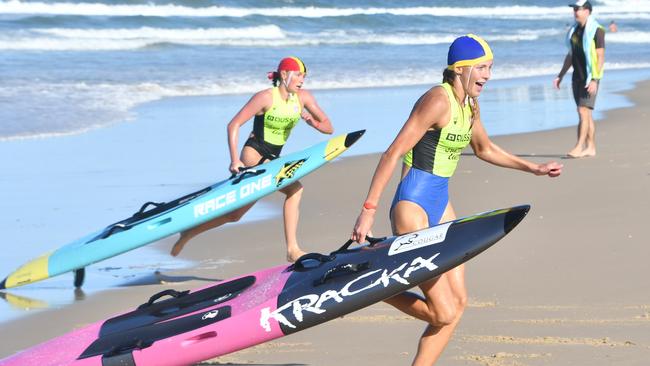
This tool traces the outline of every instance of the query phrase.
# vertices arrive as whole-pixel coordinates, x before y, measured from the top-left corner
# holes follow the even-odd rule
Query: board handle
[[[154,206],[152,207],[157,208],[163,205],[164,205],[164,203],[158,202],[149,201],[145,203],[144,203],[141,207],[133,216],[135,217],[144,213],[149,206]]]
[[[326,255],[318,253],[309,253],[304,255],[299,258],[290,266],[289,266],[287,270],[294,271],[298,271],[303,270],[308,268],[312,268],[312,266],[306,267],[305,262],[309,260],[314,260],[319,262],[318,265],[328,262],[332,261],[335,257],[334,255]]]
[[[365,270],[370,267],[370,261],[360,263],[356,264],[351,263],[343,264],[336,266],[326,271],[320,279],[314,281],[313,285],[318,286],[324,284],[338,274],[352,274],[360,272]]]
[[[238,174],[233,172],[230,178],[231,179],[235,178],[232,183],[233,184],[237,184],[247,177],[253,177],[262,174],[266,172],[266,169],[259,169],[257,170],[249,168],[244,168],[240,167],[239,169],[240,173]]]
[[[172,289],[167,289],[151,296],[147,303],[141,305],[136,309],[140,309],[148,307],[154,304],[156,301],[162,297],[166,296],[170,296],[174,298],[178,298],[182,297],[186,295],[190,292],[189,290],[183,291],[180,292]]]
[[[102,239],[105,239],[117,232],[119,232],[127,230],[131,228],[131,227],[122,223],[117,223],[112,225],[111,225],[108,230],[106,230],[104,234],[103,234],[98,238]],[[92,240],[87,243],[89,243],[94,240]]]
[[[378,243],[384,241],[387,237],[376,238],[374,237],[366,236],[366,240],[370,245],[368,246],[372,247]],[[354,240],[350,239],[343,244],[340,248],[330,254],[333,254],[347,251],[354,241]]]

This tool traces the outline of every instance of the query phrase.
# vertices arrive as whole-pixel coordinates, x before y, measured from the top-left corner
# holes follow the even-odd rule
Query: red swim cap
[[[296,71],[306,73],[307,71],[305,64],[299,58],[294,56],[283,58],[280,62],[278,66],[277,71],[273,71],[268,73],[268,78],[273,81],[275,78],[279,78],[279,72],[283,70],[286,71]]]
[[[283,70],[288,71],[296,71],[306,73],[307,71],[306,67],[302,60],[294,56],[290,56],[292,57],[287,57],[281,60],[278,66],[277,70],[278,72]]]

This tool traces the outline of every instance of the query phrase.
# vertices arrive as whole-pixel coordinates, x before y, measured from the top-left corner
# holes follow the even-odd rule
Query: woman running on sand
[[[231,120],[227,127],[229,149],[231,160],[229,170],[233,173],[238,173],[240,168],[257,165],[278,157],[292,130],[301,117],[312,127],[325,134],[333,134],[333,128],[327,115],[323,112],[310,92],[302,88],[306,73],[306,67],[298,57],[288,57],[281,60],[276,71],[268,74],[273,83],[273,87],[256,93]],[[287,245],[287,260],[292,262],[304,254],[297,242],[297,228],[299,217],[299,206],[303,188],[299,181],[280,190],[287,196],[283,208],[285,237]],[[227,223],[237,221],[255,204],[252,203],[226,215],[219,217],[183,232],[170,252],[174,256],[179,254],[187,242],[200,233]],[[238,156],[238,139],[240,127],[254,117],[253,130]]]
[[[371,182],[368,194],[351,236],[354,241],[363,242],[372,226],[380,197],[399,160],[403,157],[402,178],[395,194],[390,213],[392,228],[395,235],[411,232],[455,219],[456,215],[448,197],[448,183],[455,170],[463,148],[470,144],[477,157],[492,164],[545,176],[556,177],[561,174],[562,165],[555,162],[539,164],[524,160],[503,150],[490,140],[482,124],[478,98],[491,74],[493,56],[489,45],[478,36],[471,34],[457,38],[450,46],[442,84],[432,88],[419,98],[398,135],[381,157]],[[424,298],[408,291],[385,301],[402,311],[428,323],[420,339],[413,365],[432,365],[437,360],[447,344],[463,313],[467,300],[463,264],[440,276],[420,285]]]

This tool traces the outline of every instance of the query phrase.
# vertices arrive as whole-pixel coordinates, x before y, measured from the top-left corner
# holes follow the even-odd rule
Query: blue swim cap
[[[456,38],[449,47],[447,61],[448,65],[448,69],[453,69],[454,67],[469,66],[475,65],[481,62],[494,59],[492,52],[486,41],[479,37],[473,34],[470,34]]]

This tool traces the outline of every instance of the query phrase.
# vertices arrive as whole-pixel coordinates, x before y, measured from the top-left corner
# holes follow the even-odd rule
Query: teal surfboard
[[[72,271],[76,273],[75,286],[81,286],[85,267],[89,265],[137,248],[188,229],[228,213],[289,185],[338,156],[346,150],[366,132],[361,130],[332,138],[299,152],[292,153],[274,160],[245,170],[225,180],[169,202],[163,203],[147,202],[132,216],[45,254],[25,264],[7,276],[0,285],[0,289],[10,288],[28,284]]]

